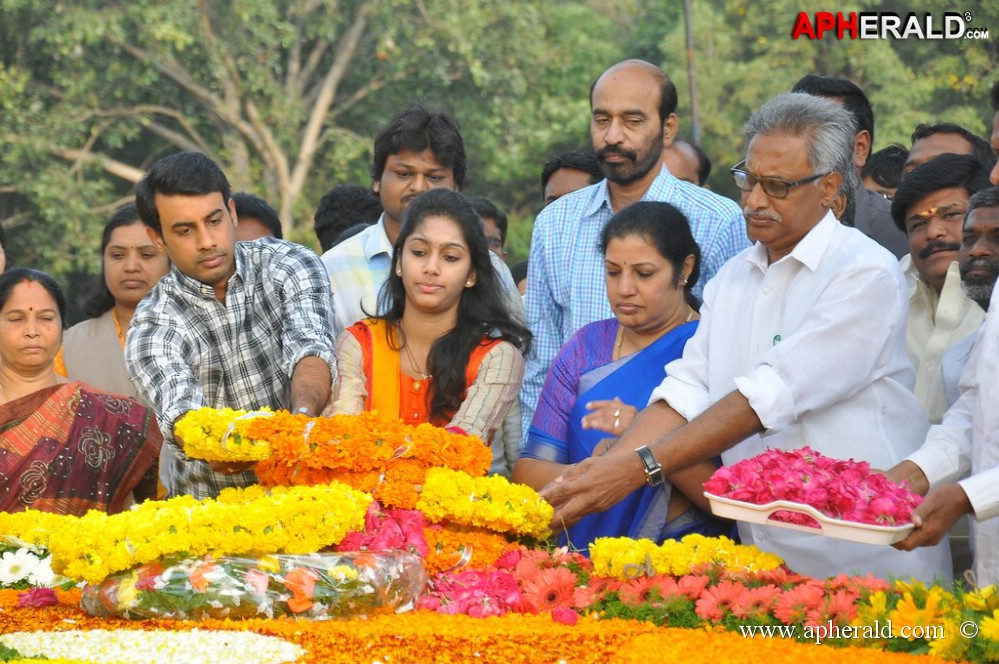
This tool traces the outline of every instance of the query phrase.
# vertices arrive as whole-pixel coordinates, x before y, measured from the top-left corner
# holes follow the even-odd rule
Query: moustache
[[[984,258],[975,258],[962,263],[959,266],[962,280],[968,280],[966,274],[971,271],[977,269],[983,269],[992,275],[992,277],[984,279],[984,281],[994,282],[999,274],[999,260],[991,260]],[[981,281],[976,278],[972,278],[971,281]]]
[[[926,258],[933,253],[944,251],[952,251],[957,252],[960,248],[960,244],[956,243],[951,243],[939,241],[933,241],[924,246],[919,252],[919,258]]]
[[[597,151],[596,155],[602,162],[607,155],[614,154],[627,158],[633,161],[637,161],[637,153],[614,146],[607,146]]]
[[[757,219],[760,219],[777,222],[778,223],[782,222],[782,218],[777,214],[758,209],[751,209],[747,207],[743,207],[743,215],[747,218],[751,216]]]

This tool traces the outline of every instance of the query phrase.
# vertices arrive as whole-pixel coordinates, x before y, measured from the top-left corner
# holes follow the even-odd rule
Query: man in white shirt
[[[999,313],[997,303],[998,290],[993,289],[988,313],[961,378],[959,399],[946,413],[941,424],[931,428],[922,447],[888,472],[889,477],[898,481],[906,480],[921,494],[932,488],[913,516],[917,529],[896,547],[906,550],[937,543],[961,516],[968,514],[974,518],[972,534],[976,580],[979,587],[999,583],[999,456]],[[999,240],[999,188],[989,188],[972,198],[966,228],[976,226],[989,229],[985,240],[994,246]],[[983,244],[980,234],[974,243]]]
[[[416,196],[435,187],[460,191],[464,183],[467,167],[465,148],[457,120],[447,112],[431,110],[415,103],[396,115],[375,139],[372,169],[372,190],[378,195],[384,211],[376,223],[324,253],[322,261],[330,277],[336,326],[342,329],[377,313],[377,298],[380,289],[387,279],[391,265],[393,245],[398,235],[405,211]],[[523,303],[509,270],[501,259],[491,254],[492,263],[502,284],[509,295],[508,301],[515,317],[523,320]]]
[[[609,453],[580,462],[541,492],[557,508],[553,523],[573,523],[583,515],[605,509],[645,482],[658,486],[666,478],[693,500],[707,506],[700,486],[707,476],[690,477],[697,463],[720,454],[726,465],[759,454],[769,447],[792,449],[807,445],[827,456],[868,461],[876,468],[888,468],[918,446],[927,428],[926,417],[910,390],[915,378],[904,351],[905,293],[903,277],[894,256],[858,230],[838,224],[830,209],[845,178],[855,179],[853,125],[847,112],[830,101],[802,94],[786,94],[765,103],[746,124],[747,156],[732,172],[740,189],[748,234],[757,243],[727,262],[705,289],[700,325],[681,358],[666,366],[666,377],[648,404]],[[931,579],[950,575],[950,556],[945,546],[909,554],[780,528],[739,523],[742,540],[778,554],[794,571],[820,577],[846,572]]]
[[[899,261],[908,285],[909,314],[906,334],[908,355],[916,373],[915,394],[926,411],[931,424],[939,424],[948,406],[941,366],[944,353],[957,342],[976,331],[984,319],[984,311],[964,294],[957,262],[965,216],[971,195],[989,186],[988,173],[976,158],[971,155],[944,154],[927,161],[909,173],[901,183],[890,207],[894,223],[907,235],[910,253]]]

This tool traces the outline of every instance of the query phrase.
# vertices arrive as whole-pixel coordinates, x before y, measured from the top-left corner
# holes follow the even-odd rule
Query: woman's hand
[[[582,428],[587,429],[594,429],[606,432],[616,437],[621,435],[630,424],[638,412],[637,408],[623,402],[616,397],[612,400],[599,400],[586,403],[586,408],[591,411],[582,418]]]

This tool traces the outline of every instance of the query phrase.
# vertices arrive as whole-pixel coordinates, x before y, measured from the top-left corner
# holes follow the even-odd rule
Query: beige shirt
[[[966,296],[961,287],[959,270],[957,262],[952,263],[948,270],[943,288],[939,295],[919,277],[917,270],[908,255],[899,260],[907,282],[909,307],[906,339],[909,358],[917,374],[914,393],[926,411],[931,424],[940,424],[949,405],[944,384],[942,365],[943,354],[952,346],[977,330],[984,319],[984,313],[980,307]]]
[[[524,368],[523,354],[509,342],[501,342],[488,351],[481,361],[475,381],[468,388],[465,399],[449,425],[459,427],[470,434],[480,437],[484,441],[488,441],[507,415],[522,383]],[[343,331],[338,338],[338,356],[339,378],[335,391],[331,412],[353,414],[363,411],[367,394],[362,351],[357,339],[347,331]]]
[[[98,317],[80,322],[65,332],[62,349],[63,357],[68,379],[81,381],[102,390],[127,396],[142,402],[135,387],[129,380],[124,359],[124,350],[119,339],[112,309]]]

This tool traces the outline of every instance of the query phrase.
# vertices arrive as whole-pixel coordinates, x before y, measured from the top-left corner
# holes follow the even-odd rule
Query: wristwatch
[[[658,487],[666,482],[666,477],[661,466],[647,446],[642,446],[635,450],[638,455],[641,459],[645,469],[646,479],[647,483],[653,487]]]
[[[314,418],[315,415],[310,408],[303,406],[295,410],[295,414],[303,414],[310,418]]]

